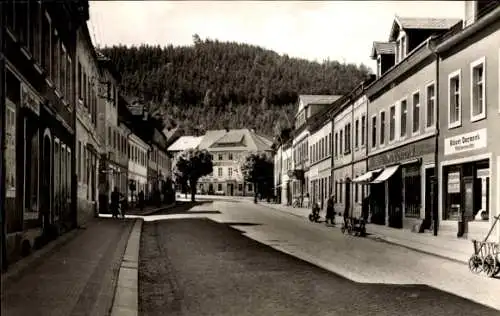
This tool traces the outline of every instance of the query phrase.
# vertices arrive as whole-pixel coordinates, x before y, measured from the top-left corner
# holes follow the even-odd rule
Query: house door
[[[41,172],[42,177],[41,198],[41,209],[43,216],[43,225],[46,229],[50,224],[54,222],[54,215],[52,211],[52,206],[51,199],[52,195],[51,188],[52,170],[51,166],[52,162],[52,149],[51,140],[47,130],[43,138],[43,152],[41,164],[42,169]]]
[[[348,216],[352,216],[351,212],[350,214],[351,202],[351,183],[350,179],[347,179],[345,182],[345,187],[346,185],[345,192],[345,210],[343,211],[347,212]]]
[[[432,178],[434,175],[434,168],[428,168],[426,169],[425,170],[425,213],[424,218],[427,223],[431,223],[432,217],[432,213],[433,211],[437,211],[436,207],[435,202],[431,193],[432,185]]]
[[[232,184],[228,184],[228,191],[230,196],[233,196],[234,194],[234,185]]]

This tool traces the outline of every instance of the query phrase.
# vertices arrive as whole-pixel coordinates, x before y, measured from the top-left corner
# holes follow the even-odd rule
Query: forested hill
[[[342,64],[336,61],[314,62],[280,55],[273,51],[246,44],[213,40],[202,40],[194,34],[194,45],[180,47],[168,46],[164,47],[143,45],[136,47],[116,46],[103,48],[101,52],[112,59],[122,74],[122,86],[128,94],[142,97],[165,117],[165,127],[180,126],[187,134],[203,133],[206,129],[239,128],[245,127],[253,128],[261,134],[272,136],[276,125],[283,127],[292,123],[298,94],[343,94],[348,92],[364,79],[369,72],[368,67],[349,64]]]

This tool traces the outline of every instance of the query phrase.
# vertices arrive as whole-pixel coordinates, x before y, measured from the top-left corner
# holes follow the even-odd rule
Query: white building
[[[129,191],[128,197],[129,201],[137,201],[137,194],[142,191],[146,194],[147,188],[147,175],[148,153],[149,145],[135,134],[131,134],[128,138],[129,149],[128,172],[128,183],[134,183],[136,190],[133,192]]]

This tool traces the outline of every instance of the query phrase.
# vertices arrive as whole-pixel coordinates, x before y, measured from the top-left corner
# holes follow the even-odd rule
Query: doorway
[[[348,216],[352,216],[351,211],[350,213],[351,205],[351,182],[350,178],[347,178],[345,182],[346,187],[345,190],[345,208],[344,212],[347,212]]]
[[[425,168],[425,186],[424,184],[425,191],[425,195],[424,218],[425,223],[424,228],[429,229],[432,222],[432,216],[433,212],[437,212],[435,200],[436,200],[431,193],[433,189],[433,185],[432,180],[435,174],[435,168]],[[435,193],[435,187],[434,190]]]
[[[228,184],[228,192],[230,196],[233,196],[234,194],[234,184]]]
[[[46,228],[54,222],[54,215],[52,211],[52,205],[51,200],[52,194],[51,190],[52,186],[51,184],[52,174],[52,147],[50,135],[50,131],[46,129],[44,134],[43,141],[43,146],[42,163],[41,161],[42,169],[42,177],[41,200],[41,210],[43,218],[43,227]]]

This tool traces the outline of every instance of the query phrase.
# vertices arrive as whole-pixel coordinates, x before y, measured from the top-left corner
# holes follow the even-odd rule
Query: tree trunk
[[[257,187],[257,182],[254,182],[254,203],[257,203],[258,193],[258,189],[257,191],[258,185]]]
[[[191,201],[194,202],[195,202],[196,186],[196,182],[198,182],[194,180],[190,180],[191,197]]]

